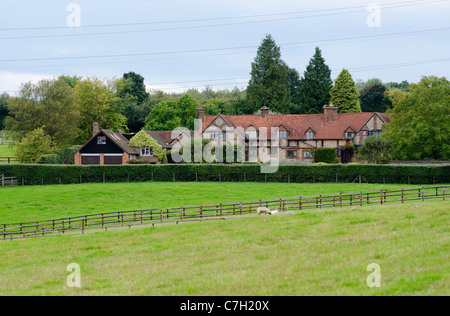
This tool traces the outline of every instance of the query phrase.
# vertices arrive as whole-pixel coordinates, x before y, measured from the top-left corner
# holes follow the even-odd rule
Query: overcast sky
[[[266,34],[272,34],[282,50],[282,56],[289,66],[303,73],[317,45],[321,48],[327,63],[333,71],[332,76],[334,80],[344,67],[350,70],[354,79],[380,78],[385,82],[406,80],[417,83],[423,75],[449,76],[450,62],[450,0],[385,0],[381,1],[349,0],[344,1],[330,0],[301,1],[297,0],[109,0],[0,0],[0,91],[16,92],[22,83],[62,75],[94,76],[104,79],[118,78],[131,70],[144,76],[148,88],[158,88],[168,92],[179,92],[189,88],[210,86],[216,89],[246,87],[257,48]]]

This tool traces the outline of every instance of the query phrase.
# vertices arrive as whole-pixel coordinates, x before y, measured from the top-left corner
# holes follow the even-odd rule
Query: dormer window
[[[246,137],[247,139],[251,139],[252,140],[257,139],[257,131],[252,129],[248,130],[246,132]]]
[[[150,148],[141,148],[141,156],[146,157],[154,156],[153,155],[153,150]]]
[[[308,131],[306,134],[307,141],[308,140],[313,140],[315,135],[316,134],[312,131]]]
[[[278,132],[278,136],[280,140],[283,140],[287,139],[288,135],[288,132],[286,131],[282,131],[282,130]]]
[[[105,136],[101,136],[97,138],[97,144],[100,145],[106,145],[106,138]]]
[[[346,132],[345,134],[345,138],[348,139],[353,139],[355,137],[355,133],[351,132]]]

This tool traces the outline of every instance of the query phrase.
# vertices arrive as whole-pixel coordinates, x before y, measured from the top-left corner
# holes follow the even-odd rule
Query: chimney
[[[333,104],[329,104],[331,105],[325,105],[324,108],[324,122],[325,124],[329,123],[333,123],[337,121],[338,117],[338,107],[333,106]]]
[[[206,117],[205,113],[205,109],[201,106],[198,108],[199,120],[201,120],[204,124],[205,120],[205,116]]]
[[[94,122],[93,125],[93,136],[97,135],[99,132],[99,124],[98,122]]]
[[[267,118],[267,117],[269,114],[269,108],[265,106],[262,108],[261,109],[261,114],[262,118]]]

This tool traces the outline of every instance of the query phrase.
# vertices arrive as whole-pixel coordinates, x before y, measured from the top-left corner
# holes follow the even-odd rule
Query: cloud
[[[7,92],[13,94],[18,91],[23,83],[29,82],[36,83],[43,79],[51,79],[55,77],[53,75],[41,74],[29,74],[9,72],[0,72],[0,92]]]

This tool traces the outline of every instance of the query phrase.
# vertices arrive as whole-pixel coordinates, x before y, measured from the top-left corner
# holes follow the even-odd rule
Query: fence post
[[[443,201],[445,201],[445,190],[446,186],[443,186]]]
[[[424,202],[425,198],[425,190],[423,186],[422,188],[422,202]]]
[[[360,195],[360,205],[362,208],[363,204],[363,193],[361,190]]]
[[[4,174],[2,174],[1,179],[2,187],[5,187],[5,178]]]
[[[404,189],[401,189],[401,201],[403,205],[404,203]]]

